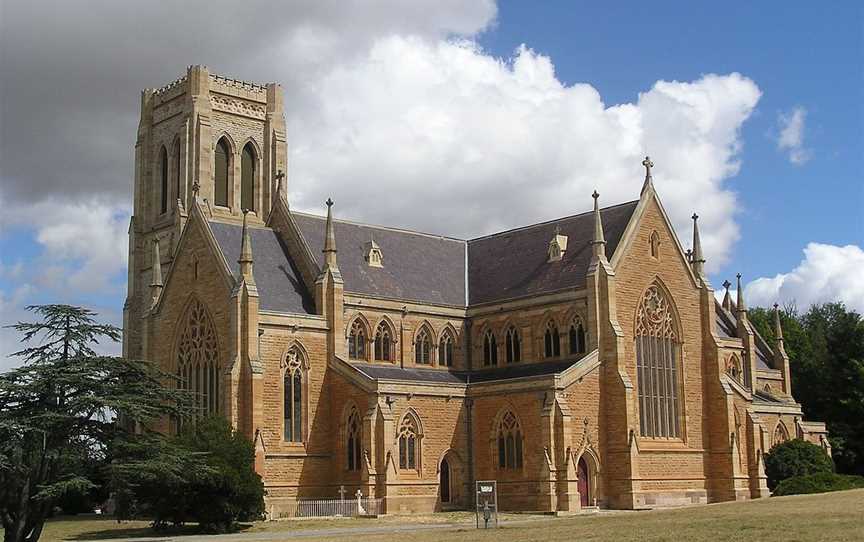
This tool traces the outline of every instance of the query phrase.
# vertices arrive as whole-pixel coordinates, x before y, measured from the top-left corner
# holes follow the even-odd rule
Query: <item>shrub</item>
[[[830,458],[821,447],[801,439],[795,439],[776,445],[765,456],[765,467],[769,489],[774,490],[780,482],[791,477],[812,475],[824,473],[834,473],[833,464]]]
[[[852,475],[840,475],[833,473],[822,473],[806,476],[795,476],[781,481],[774,492],[773,496],[820,493],[853,489],[864,488],[864,477]]]

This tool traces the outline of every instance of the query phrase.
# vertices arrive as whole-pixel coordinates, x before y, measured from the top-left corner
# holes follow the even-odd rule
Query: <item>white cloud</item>
[[[804,135],[806,118],[807,112],[805,108],[798,106],[788,113],[781,112],[778,116],[779,135],[777,141],[777,146],[780,151],[788,151],[788,157],[791,163],[797,165],[801,165],[805,163],[811,158],[812,154],[810,150],[804,147]]]
[[[36,241],[43,250],[36,260],[27,261],[28,272],[27,280],[47,291],[53,291],[57,295],[67,296],[71,293],[97,293],[108,294],[117,290],[116,278],[126,267],[128,252],[127,236],[129,215],[129,207],[100,202],[87,203],[58,201],[54,199],[10,209],[0,221],[0,227],[5,229],[11,226],[24,225],[33,229]],[[6,276],[21,271],[23,262],[19,262],[2,270]],[[15,277],[22,278],[20,272]]]
[[[864,249],[855,245],[838,246],[810,242],[804,250],[804,258],[791,272],[778,274],[773,277],[760,278],[748,284],[745,291],[748,305],[772,306],[776,301],[782,304],[793,302],[803,310],[815,303],[842,301],[848,307],[864,314]]]
[[[703,243],[711,270],[724,263],[738,234],[735,196],[722,182],[739,170],[740,129],[762,94],[752,81],[738,74],[705,76],[693,82],[659,81],[634,103],[606,106],[597,90],[589,84],[566,85],[556,77],[552,59],[522,46],[510,60],[491,57],[471,41],[430,41],[414,37],[392,36],[377,41],[364,57],[337,66],[298,89],[286,89],[286,95],[301,93],[302,110],[287,100],[290,154],[289,191],[293,206],[320,212],[323,199],[332,194],[340,216],[466,237],[588,210],[593,189],[599,189],[603,206],[637,198],[643,181],[642,156],[648,147],[655,163],[655,184],[681,235],[689,239],[690,215],[696,210],[702,218]]]

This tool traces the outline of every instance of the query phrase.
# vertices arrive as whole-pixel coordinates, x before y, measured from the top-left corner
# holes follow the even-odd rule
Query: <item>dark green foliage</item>
[[[801,439],[794,439],[775,446],[766,454],[764,460],[769,489],[774,490],[781,481],[794,477],[826,473],[833,473],[833,465],[831,460],[821,447]]]
[[[146,362],[98,355],[92,348],[102,340],[115,341],[120,337],[118,328],[94,322],[94,313],[86,309],[65,305],[28,306],[41,320],[9,326],[20,332],[26,347],[14,355],[23,359],[22,366],[0,374],[0,513],[6,542],[35,542],[40,537],[44,521],[56,505],[93,496],[103,475],[93,465],[104,460],[108,444],[126,436],[125,428],[135,423],[146,431],[150,423],[166,415],[183,415],[186,396],[162,386],[170,377]],[[121,414],[125,423],[116,423]]]
[[[864,475],[864,319],[856,312],[847,310],[841,302],[812,306],[804,315],[799,315],[793,306],[782,309],[781,314],[785,349],[790,360],[793,396],[801,404],[806,419],[824,421],[827,425],[833,458],[839,473]],[[774,340],[772,310],[756,308],[749,311],[748,315],[761,335],[772,345]]]
[[[864,477],[853,475],[841,475],[833,473],[823,473],[807,476],[797,476],[781,481],[772,495],[777,496],[819,493],[864,488]]]
[[[211,417],[191,424],[177,437],[156,442],[146,439],[135,442],[126,442],[118,452],[126,458],[117,472],[118,513],[123,517],[144,516],[153,518],[155,527],[178,526],[188,522],[197,522],[204,532],[227,532],[238,522],[259,519],[264,510],[264,489],[260,476],[254,472],[254,447],[250,441],[232,429],[227,421],[220,417]]]

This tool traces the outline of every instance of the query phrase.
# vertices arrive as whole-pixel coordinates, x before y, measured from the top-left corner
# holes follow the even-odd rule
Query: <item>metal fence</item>
[[[376,516],[381,515],[383,508],[383,499],[363,497],[350,499],[326,499],[304,500],[297,501],[296,505],[285,510],[281,517],[311,518],[320,517],[345,517]]]

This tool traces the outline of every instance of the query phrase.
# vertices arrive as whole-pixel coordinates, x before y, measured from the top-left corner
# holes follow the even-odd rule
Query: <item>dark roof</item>
[[[314,302],[304,286],[299,273],[288,255],[287,249],[273,230],[261,228],[249,228],[253,258],[253,274],[259,293],[260,309],[289,313],[314,314]],[[210,227],[234,275],[239,274],[239,259],[242,240],[242,226],[210,221]]]
[[[589,243],[593,237],[593,211],[479,238],[468,241],[468,264],[470,304],[478,304],[583,286],[591,257],[591,248]],[[606,242],[606,252],[609,257],[614,253],[639,201],[633,201],[600,210]],[[560,227],[560,233],[568,237],[566,252],[561,261],[549,263],[547,254],[548,244],[555,232],[556,227]]]
[[[717,332],[721,337],[732,338],[737,338],[737,316],[723,308],[719,302],[715,302],[715,315],[717,326]],[[771,364],[773,357],[772,351],[753,325],[750,322],[750,327],[754,334],[754,338],[756,349],[756,365],[758,370],[772,369]]]
[[[718,334],[722,337],[729,338],[733,338],[737,337],[737,325],[734,316],[726,311],[721,304],[715,302],[715,315],[717,326],[716,326]]]
[[[418,382],[428,382],[462,384],[466,384],[466,379],[462,373],[456,373],[445,370],[431,369],[420,369],[412,368],[408,369],[395,366],[376,365],[365,363],[350,363],[354,368],[370,377],[374,379],[395,380]]]
[[[518,378],[541,376],[560,373],[567,369],[579,361],[577,360],[569,360],[565,361],[558,361],[518,364],[509,365],[500,368],[473,372],[470,377],[470,382],[475,383],[513,379]]]
[[[773,351],[751,323],[751,329],[753,330],[754,334],[757,358],[757,369],[773,369]]]
[[[345,291],[388,298],[465,307],[465,242],[450,238],[335,220],[334,225],[339,268],[343,277]],[[322,217],[292,212],[294,219],[313,254],[321,266],[326,220]],[[383,268],[369,267],[365,259],[364,245],[372,239],[379,246],[383,256]]]
[[[469,376],[467,372],[453,372],[440,369],[402,368],[397,366],[379,365],[364,363],[350,363],[354,368],[374,379],[395,380],[415,382],[429,382],[459,384],[487,382],[548,375],[562,372],[577,362],[576,360],[529,363],[473,372]]]

